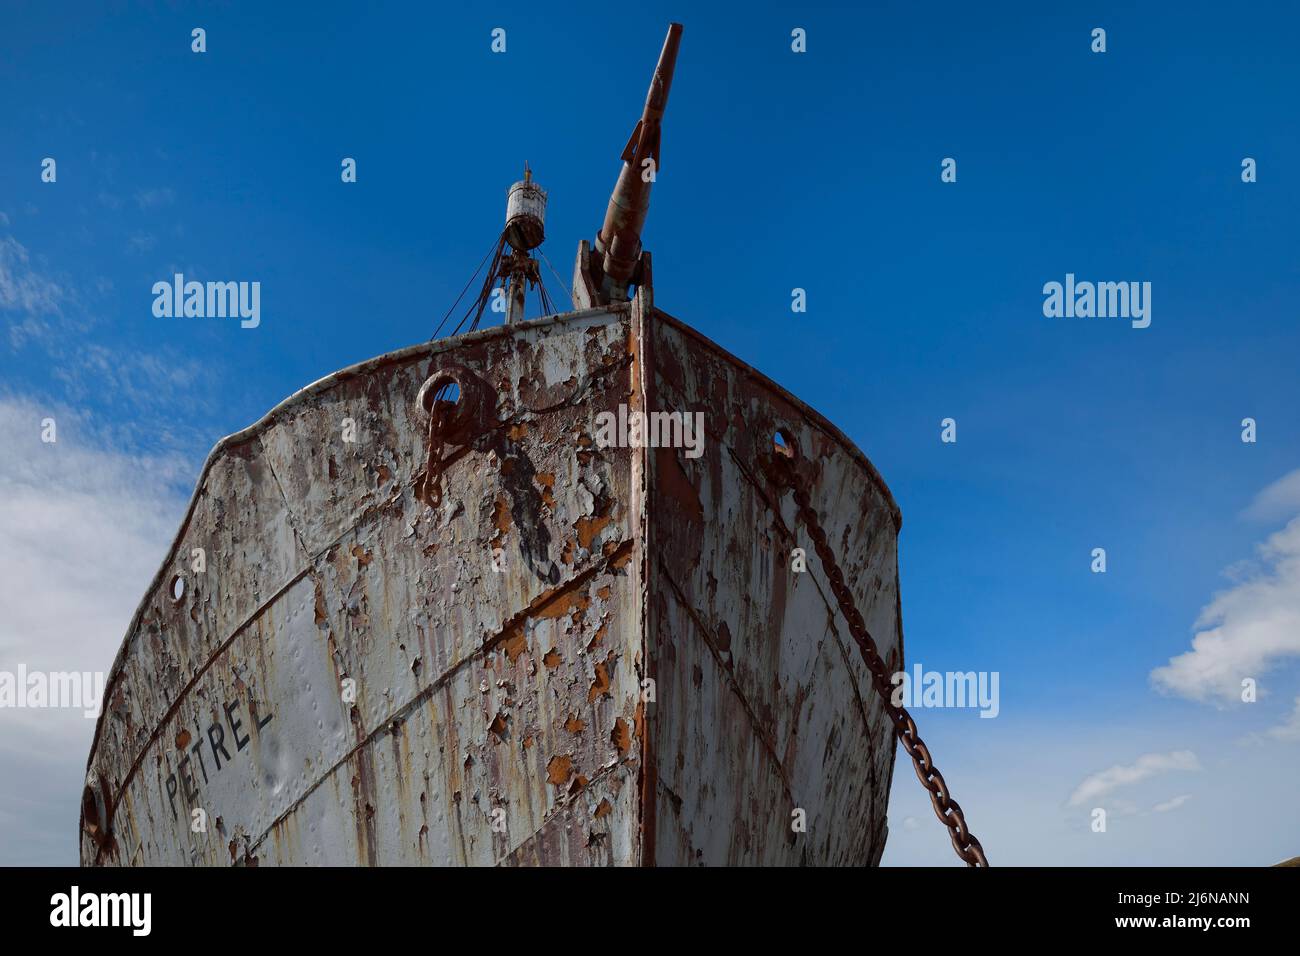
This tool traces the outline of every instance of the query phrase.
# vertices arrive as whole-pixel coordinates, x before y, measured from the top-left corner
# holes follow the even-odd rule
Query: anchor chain
[[[934,764],[931,755],[907,709],[893,702],[893,686],[884,662],[847,585],[807,491],[795,470],[789,453],[779,450],[772,455],[768,471],[779,484],[791,488],[799,517],[807,528],[838,604],[870,672],[872,683],[903,747],[912,759],[918,779],[929,794],[936,815],[949,830],[950,839],[958,856],[971,867],[989,867],[981,842],[969,830],[961,807],[951,796],[943,776]]]

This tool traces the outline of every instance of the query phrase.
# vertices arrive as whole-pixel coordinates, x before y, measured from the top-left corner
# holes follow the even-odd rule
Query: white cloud
[[[1289,658],[1300,657],[1300,517],[1296,517],[1282,530],[1270,536],[1258,549],[1259,559],[1254,565],[1234,566],[1232,573],[1239,583],[1216,596],[1198,615],[1192,649],[1171,659],[1168,664],[1151,671],[1150,680],[1159,691],[1197,701],[1227,703],[1241,701],[1242,679],[1260,677]]]
[[[1300,469],[1296,469],[1271,484],[1258,493],[1244,512],[1245,516],[1253,520],[1270,521],[1286,518],[1300,514]]]
[[[162,561],[186,505],[190,465],[176,458],[132,455],[95,442],[89,424],[68,410],[0,395],[0,575],[0,671],[15,672],[21,663],[30,671],[108,671],[137,604]],[[79,785],[95,724],[78,709],[0,709],[0,817],[22,820],[22,838],[3,842],[3,852],[41,862],[75,863]],[[45,444],[40,438],[43,417],[57,421],[57,443]],[[40,767],[41,780],[62,781],[57,788],[32,779],[33,767]]]
[[[1181,806],[1191,799],[1191,795],[1183,794],[1166,801],[1155,805],[1151,810],[1156,813],[1162,813],[1169,812]]]
[[[1197,771],[1203,768],[1194,752],[1183,750],[1165,754],[1151,753],[1140,756],[1132,765],[1116,765],[1086,777],[1074,791],[1067,802],[1067,806],[1094,805],[1118,789],[1164,773],[1175,771]]]

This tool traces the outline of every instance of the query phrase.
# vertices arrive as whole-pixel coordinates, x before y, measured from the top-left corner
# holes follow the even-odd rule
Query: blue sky
[[[492,8],[326,4],[281,5],[5,5],[0,21],[0,388],[10,518],[52,510],[107,492],[125,544],[82,543],[76,524],[0,529],[0,561],[80,586],[49,587],[46,612],[0,630],[0,664],[27,649],[72,645],[110,660],[211,445],[306,383],[340,367],[428,337],[500,229],[506,189],[527,161],[549,194],[546,256],[567,282],[577,241],[595,233],[669,19],[686,24],[645,243],[655,256],[656,303],[774,378],[841,426],[878,466],[902,507],[901,571],[908,658],[931,668],[1001,672],[1001,716],[947,710],[918,713],[922,730],[994,863],[1268,863],[1300,853],[1300,822],[1259,795],[1299,784],[1300,598],[1290,522],[1300,513],[1300,355],[1297,161],[1295,7],[1285,4],[871,5],[746,5],[743,17],[695,4],[495,4]],[[0,862],[69,862],[87,729],[67,729],[75,760],[56,762],[29,732],[0,734],[0,760],[49,797],[0,790]],[[1241,706],[1189,675],[1159,692],[1151,672],[1191,650],[1199,613],[1220,593],[1242,595],[1219,624],[1226,658],[1259,662],[1260,702]],[[179,270],[191,279],[261,281],[262,323],[153,317],[151,285]],[[1042,286],[1069,273],[1082,280],[1151,282],[1153,322],[1044,317]],[[899,764],[886,863],[949,863],[947,841],[906,764]],[[33,422],[55,412],[104,484],[39,462]],[[1145,767],[1104,790],[1115,825],[1095,835],[1071,794],[1114,767]],[[1191,751],[1198,769],[1167,769],[1142,757]],[[32,804],[59,806],[49,830],[27,825]],[[357,158],[358,183],[340,183],[342,157]],[[1092,548],[1107,549],[1107,574],[1089,572]],[[121,578],[86,574],[85,562],[114,564]],[[490,53],[492,28],[507,29],[507,53]],[[42,158],[57,159],[57,183],[40,182]],[[957,443],[939,442],[944,417],[958,421]],[[190,52],[193,27],[207,29],[207,53]],[[807,53],[791,53],[792,28],[807,29]],[[808,312],[791,313],[793,287],[807,289]],[[1092,28],[1107,29],[1107,52],[1090,52]],[[940,182],[942,158],[957,159],[957,182]],[[1242,158],[1258,161],[1258,182],[1241,182]],[[1258,442],[1239,440],[1246,416],[1258,420]],[[6,603],[33,601],[11,583]]]

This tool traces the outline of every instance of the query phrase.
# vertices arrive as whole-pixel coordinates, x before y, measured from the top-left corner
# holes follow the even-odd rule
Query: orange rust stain
[[[607,601],[611,595],[612,587],[607,585],[600,588],[597,593],[600,599]]]
[[[598,819],[612,814],[612,806],[607,798],[603,798],[597,806],[593,816]]]
[[[568,613],[572,612],[575,622],[580,618],[582,612],[590,606],[590,599],[584,595],[566,592],[537,612],[538,619],[557,619]]]
[[[564,726],[567,731],[575,734],[581,732],[586,727],[586,722],[575,715],[570,714]]]
[[[631,746],[631,734],[627,722],[621,718],[618,718],[611,733],[611,740],[620,756],[625,754]]]
[[[508,533],[511,527],[512,522],[508,503],[504,497],[498,496],[494,503],[494,507],[493,522],[500,536]]]
[[[588,702],[593,702],[602,696],[608,694],[610,687],[610,681],[607,662],[603,661],[595,663],[595,676],[588,693]]]
[[[319,579],[315,579],[315,622],[318,626],[326,623],[328,619],[327,607],[322,583]]]
[[[557,650],[553,647],[543,658],[543,665],[549,669],[554,669],[558,667],[561,662],[561,658]]]
[[[575,777],[568,790],[570,795],[576,794],[586,787],[589,783],[588,778],[580,774]]]
[[[179,749],[183,750],[187,747],[191,740],[191,735],[188,730],[182,729],[176,738],[176,745]]]
[[[556,503],[553,492],[555,478],[554,474],[548,473],[538,473],[534,476],[534,480],[542,487],[541,496],[544,504],[554,509]]]
[[[366,550],[360,545],[354,545],[350,552],[356,559],[359,567],[366,567],[371,561],[373,557],[372,552]]]
[[[613,520],[610,516],[595,516],[590,518],[584,517],[578,519],[575,526],[579,546],[588,550],[597,534]]]
[[[504,737],[507,725],[507,718],[502,712],[498,712],[493,719],[489,726],[490,731],[499,737]]]
[[[570,778],[572,771],[572,755],[565,754],[553,756],[547,765],[548,781],[554,785],[562,785]]]
[[[561,562],[567,565],[572,565],[576,543],[571,539],[565,539],[564,546],[561,555]]]
[[[534,739],[533,735],[529,734],[523,738],[523,745],[525,749],[531,748],[534,743]]]
[[[391,478],[391,473],[388,467],[384,464],[380,464],[377,469],[377,484],[380,485],[386,484]]]
[[[594,648],[601,644],[608,630],[607,622],[601,624],[594,634],[591,641],[586,645],[586,650],[590,652]]]
[[[503,635],[502,645],[510,662],[515,663],[519,656],[527,650],[527,640],[523,629],[518,623],[509,627]]]
[[[495,636],[486,638],[482,649],[485,653],[492,650],[499,644],[505,644],[512,663],[526,647],[526,639],[522,629],[525,622],[530,618],[535,620],[556,619],[570,612],[575,625],[580,620],[592,601],[583,592],[598,569],[593,568],[580,573],[572,580],[558,588],[548,590],[530,602],[528,606],[506,622]],[[610,543],[605,550],[610,553],[610,564],[630,557],[633,542],[628,541],[621,544]]]
[[[513,442],[517,442],[527,435],[528,431],[528,425],[522,421],[509,427],[507,434],[508,439]]]
[[[695,487],[688,479],[678,457],[673,449],[661,447],[656,450],[656,474],[659,491],[664,495],[677,501],[683,508],[688,518],[702,523],[703,515],[702,505]]]
[[[629,547],[623,554],[613,557],[610,563],[610,567],[617,570],[623,568],[631,561],[633,551]],[[608,542],[604,548],[606,555],[613,555],[620,545],[614,542]]]
[[[639,739],[643,738],[644,730],[645,704],[643,700],[639,701],[634,715],[633,732],[634,737]]]

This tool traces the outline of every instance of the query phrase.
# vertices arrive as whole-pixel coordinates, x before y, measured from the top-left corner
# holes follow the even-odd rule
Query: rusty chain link
[[[417,499],[434,508],[440,505],[442,497],[443,452],[447,445],[466,443],[484,427],[484,417],[496,403],[488,401],[489,389],[476,374],[463,366],[450,365],[433,373],[420,388],[415,404],[420,414],[427,417],[427,449],[424,473],[417,481],[415,492]],[[444,397],[454,387],[457,397],[451,400]]]
[[[442,495],[441,480],[441,460],[445,439],[446,425],[448,417],[447,402],[437,401],[429,416],[426,463],[423,483],[416,490],[417,497],[430,507],[435,508],[439,507]]]
[[[870,672],[873,686],[894,726],[898,739],[911,758],[922,786],[928,791],[936,815],[949,830],[949,835],[957,855],[971,867],[989,867],[981,842],[968,829],[961,807],[951,796],[943,776],[933,763],[932,757],[907,709],[893,702],[892,693],[894,688],[883,660],[848,587],[808,495],[787,456],[779,452],[774,455],[773,477],[792,490],[799,517],[807,528],[841,610]]]

